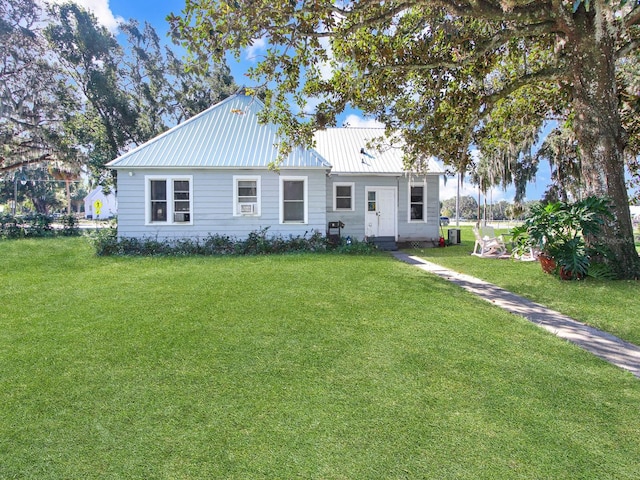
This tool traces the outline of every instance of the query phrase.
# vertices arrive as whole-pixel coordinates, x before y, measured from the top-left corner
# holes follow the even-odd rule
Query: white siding
[[[266,170],[207,170],[175,169],[169,170],[150,169],[135,171],[133,176],[129,176],[127,171],[121,169],[118,173],[118,197],[119,201],[118,222],[118,233],[120,237],[171,239],[183,238],[202,239],[214,234],[220,234],[238,238],[245,238],[250,232],[269,227],[268,235],[296,236],[310,233],[317,230],[324,233],[326,228],[326,209],[325,205],[326,173],[323,169],[295,170],[281,170],[281,175],[294,176],[306,176],[308,180],[308,224],[279,224],[279,174]],[[186,175],[193,175],[193,225],[145,225],[145,177],[151,175],[169,174],[173,176]],[[262,207],[260,216],[233,216],[233,199],[234,175],[252,175],[261,177],[261,195]]]
[[[429,240],[439,238],[439,214],[440,210],[439,199],[439,177],[434,175],[428,175],[424,184],[426,188],[425,209],[426,222],[409,221],[409,178],[403,178],[400,183],[401,187],[399,190],[398,241],[403,242],[418,240]],[[422,178],[413,177],[414,185],[418,184],[422,185]]]
[[[409,199],[408,195],[409,179],[408,175],[390,176],[365,176],[331,175],[327,182],[326,206],[327,210],[327,222],[342,221],[345,225],[341,232],[343,237],[348,236],[360,240],[365,238],[365,211],[366,207],[365,194],[365,187],[385,186],[398,188],[397,203],[398,241],[427,240],[436,239],[440,236],[439,229],[439,177],[435,175],[428,175],[426,181],[426,222],[408,222]],[[343,183],[353,182],[355,186],[355,211],[333,211],[333,205],[334,183]],[[414,181],[422,181],[422,177],[414,177]]]

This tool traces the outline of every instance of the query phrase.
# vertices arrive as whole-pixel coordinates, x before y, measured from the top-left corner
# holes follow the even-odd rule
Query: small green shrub
[[[0,219],[0,238],[13,239],[27,237],[50,237],[55,235],[52,225],[53,218],[47,215],[38,213],[38,214],[29,215],[24,217],[14,217],[10,215],[3,215]]]
[[[349,238],[341,238],[340,241],[333,249],[336,253],[347,254],[364,255],[371,254],[377,251],[377,247],[372,243]]]
[[[50,237],[55,235],[52,227],[53,218],[45,214],[37,213],[25,217],[25,236],[30,237]]]
[[[78,220],[75,215],[69,214],[70,215],[65,215],[61,217],[62,227],[61,235],[66,236],[76,236],[80,234],[79,224]]]
[[[234,242],[232,238],[228,236],[224,235],[211,235],[206,238],[202,244],[202,253],[209,252],[215,252],[219,255],[226,255],[234,253]]]
[[[15,217],[8,214],[0,215],[0,239],[16,239],[28,237],[32,238],[51,237],[59,235],[64,236],[76,236],[81,234],[78,219],[73,215],[66,215],[61,218],[63,228],[57,230],[53,228],[53,217],[45,214],[34,214],[23,217]]]
[[[376,251],[376,247],[366,242],[353,241],[344,239],[337,245],[330,244],[325,236],[317,231],[298,236],[283,237],[278,235],[268,236],[268,228],[252,232],[244,239],[235,239],[226,235],[210,235],[203,240],[193,239],[181,239],[160,241],[156,238],[132,238],[126,237],[118,238],[116,228],[100,229],[90,236],[96,255],[101,256],[126,255],[159,256],[218,255],[255,255],[334,251],[338,253],[367,254]]]
[[[100,229],[89,235],[89,238],[97,256],[110,256],[122,254],[120,244],[117,237],[117,230],[114,228],[109,228],[105,229]]]
[[[9,214],[0,215],[0,238],[7,239],[14,239],[24,237],[24,230],[21,224],[16,217]]]

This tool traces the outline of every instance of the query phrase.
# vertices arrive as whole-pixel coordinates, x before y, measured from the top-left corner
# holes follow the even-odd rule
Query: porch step
[[[394,237],[388,236],[390,237],[371,237],[367,240],[376,246],[379,250],[388,251],[398,251],[398,246],[396,242]]]

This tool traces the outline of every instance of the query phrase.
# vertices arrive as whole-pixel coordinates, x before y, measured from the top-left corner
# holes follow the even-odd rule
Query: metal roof
[[[368,147],[367,144],[374,139],[384,137],[385,132],[384,128],[330,128],[316,132],[314,137],[316,150],[332,164],[332,173],[351,174],[390,174],[409,173],[404,169],[402,149],[397,146],[387,146],[377,149]],[[428,162],[427,174],[443,174],[443,171],[432,156]]]
[[[240,94],[236,94],[193,117],[107,164],[111,168],[222,168],[265,168],[275,161],[278,153],[275,145],[278,140],[275,126],[259,124],[256,115],[263,108],[263,104],[255,98]],[[328,169],[332,166],[313,149],[295,148],[281,164],[279,168],[323,168]]]

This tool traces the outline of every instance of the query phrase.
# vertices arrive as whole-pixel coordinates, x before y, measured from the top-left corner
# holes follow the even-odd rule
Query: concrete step
[[[379,250],[388,251],[397,251],[398,247],[394,237],[390,237],[384,236],[386,237],[370,237],[368,240],[369,242],[374,244]]]

